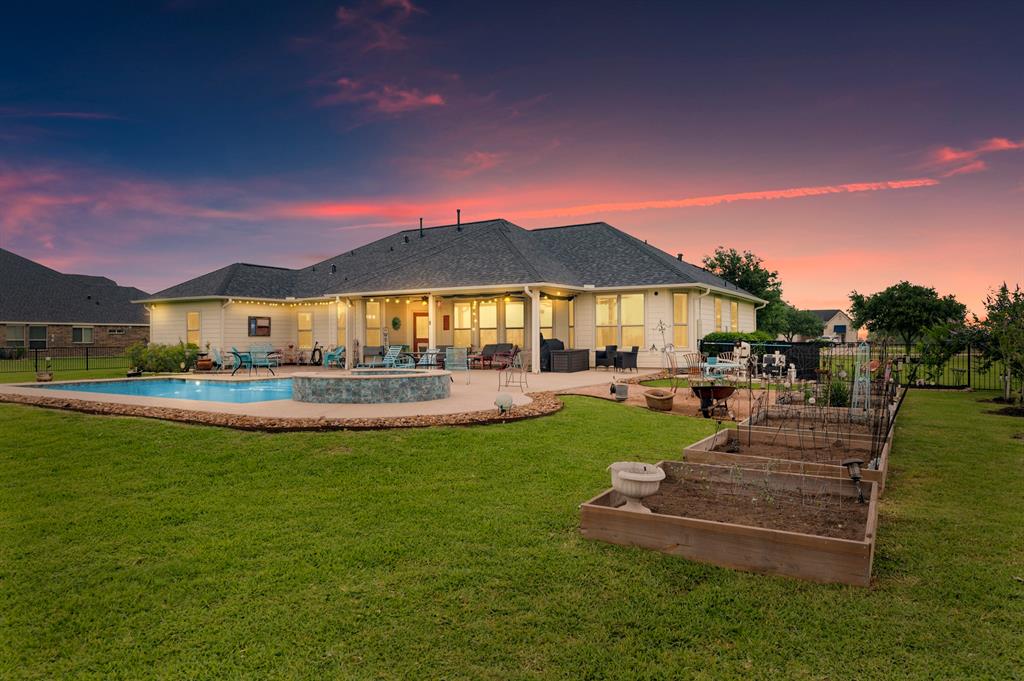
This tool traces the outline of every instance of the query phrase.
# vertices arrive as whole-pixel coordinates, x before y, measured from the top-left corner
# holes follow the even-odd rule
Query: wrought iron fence
[[[105,347],[74,346],[70,347],[54,347],[42,349],[30,349],[6,347],[0,349],[0,373],[21,373],[38,372],[50,370],[55,372],[68,371],[83,371],[128,368],[129,364],[126,349],[121,347]]]
[[[942,366],[927,366],[922,360],[920,352],[915,349],[908,353],[901,347],[871,344],[871,357],[881,361],[892,359],[896,365],[896,379],[902,383],[912,382],[919,385],[947,388],[972,388],[978,390],[1004,390],[1004,372],[1002,362],[988,362],[979,349],[970,346],[962,352],[952,357]],[[857,344],[827,345],[823,346],[816,343],[791,343],[780,341],[751,343],[752,353],[759,356],[777,351],[787,357],[787,363],[795,363],[799,378],[814,378],[817,370],[848,363],[851,370],[855,359]],[[701,342],[701,352],[713,355],[734,350],[732,342]],[[1019,390],[1021,382],[1013,379],[1012,390]]]

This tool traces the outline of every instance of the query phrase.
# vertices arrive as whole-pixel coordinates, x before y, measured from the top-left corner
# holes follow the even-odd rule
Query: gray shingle
[[[130,301],[147,297],[147,293],[136,288],[119,286],[113,281],[105,277],[62,273],[0,248],[0,322],[38,322],[104,324],[144,324],[149,322],[145,308]]]

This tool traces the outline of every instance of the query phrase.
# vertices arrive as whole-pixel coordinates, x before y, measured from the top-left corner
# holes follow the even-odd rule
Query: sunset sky
[[[151,292],[235,261],[300,267],[405,227],[453,222],[458,207],[465,221],[503,217],[527,228],[603,220],[697,264],[718,245],[753,250],[780,272],[786,299],[801,307],[846,307],[851,288],[870,293],[902,278],[955,294],[975,312],[989,286],[1024,281],[1024,5],[915,6],[753,3],[694,6],[687,3],[412,3],[408,0],[318,3],[235,3],[180,0],[161,3],[8,3],[0,24],[0,246],[64,271],[104,275]]]

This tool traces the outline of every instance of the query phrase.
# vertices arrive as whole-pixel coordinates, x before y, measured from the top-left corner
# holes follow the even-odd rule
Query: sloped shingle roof
[[[148,320],[145,308],[131,302],[149,295],[137,288],[119,286],[109,278],[86,275],[64,274],[0,248],[0,322],[37,322],[103,324],[146,324]]]
[[[806,310],[813,314],[823,322],[827,322],[838,313],[843,312],[843,310],[837,309],[826,309],[822,310]]]
[[[675,258],[603,222],[533,230],[527,230],[502,219],[401,231],[297,271],[237,263],[156,293],[152,300],[195,297],[308,298],[364,292],[379,292],[545,282],[575,287],[590,285],[598,287],[703,284],[751,295],[705,270]]]

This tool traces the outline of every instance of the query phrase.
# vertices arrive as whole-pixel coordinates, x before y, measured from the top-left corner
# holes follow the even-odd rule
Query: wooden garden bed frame
[[[860,540],[841,539],[795,532],[655,513],[645,514],[620,509],[621,497],[611,488],[581,505],[580,531],[584,537],[620,545],[644,547],[693,560],[735,569],[792,577],[825,583],[840,583],[861,586],[869,586],[876,538],[879,487],[872,482],[864,481],[862,487],[869,506],[864,538]],[[775,473],[705,464],[690,464],[701,468],[715,484],[728,484],[740,475],[742,479],[761,480],[767,475],[773,484],[789,489],[806,488],[809,479],[826,486],[829,492],[856,497],[856,491],[851,481],[781,473]],[[663,461],[657,465],[669,467],[680,462]]]
[[[737,429],[725,429],[684,448],[682,459],[690,462],[754,468],[764,471],[849,479],[848,470],[842,465],[808,461],[795,458],[789,459],[778,456],[765,456],[754,453],[717,451],[718,447],[726,445],[730,440],[739,439],[743,448],[750,437],[753,448],[760,444],[784,445],[800,436],[807,442],[811,441],[811,431],[760,429],[749,429],[745,425]],[[878,469],[869,469],[867,462],[870,457],[870,440],[866,442],[850,440],[848,457],[862,454],[866,464],[861,467],[862,479],[878,483],[880,496],[884,492],[892,437],[891,431],[888,439],[883,445]],[[821,434],[817,432],[816,437],[821,440]]]

